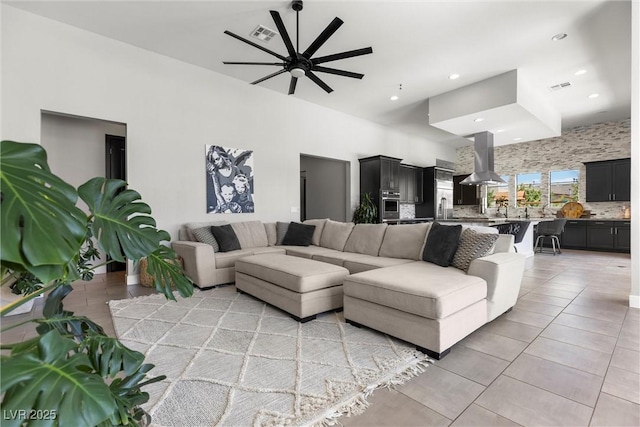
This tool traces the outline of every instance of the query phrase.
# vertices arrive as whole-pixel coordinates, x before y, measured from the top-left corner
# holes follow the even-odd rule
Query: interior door
[[[126,141],[125,137],[110,135],[105,135],[105,158],[106,162],[105,167],[105,177],[108,179],[120,179],[126,181]],[[107,272],[124,271],[126,270],[126,263],[116,262],[107,263]],[[110,261],[110,257],[106,258]]]

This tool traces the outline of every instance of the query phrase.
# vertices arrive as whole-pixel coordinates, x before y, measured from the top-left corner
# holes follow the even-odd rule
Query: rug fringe
[[[317,427],[344,426],[340,421],[340,417],[349,417],[362,414],[370,405],[368,399],[374,391],[382,388],[393,389],[424,372],[433,361],[422,354],[422,357],[413,364],[407,367],[400,372],[394,374],[385,380],[367,387],[361,392],[347,401],[340,404],[338,408],[324,414],[322,419],[314,422],[313,425]]]

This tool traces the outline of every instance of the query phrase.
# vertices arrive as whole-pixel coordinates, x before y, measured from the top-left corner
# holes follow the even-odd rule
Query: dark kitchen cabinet
[[[615,223],[614,240],[614,248],[621,251],[630,251],[630,246],[631,238],[630,233],[631,229],[629,221],[618,221]]]
[[[360,167],[360,201],[363,194],[369,193],[374,203],[379,209],[379,216],[381,215],[380,208],[381,198],[381,190],[388,190],[399,191],[399,172],[401,159],[392,158],[384,156],[374,156],[372,157],[359,159]]]
[[[399,191],[400,159],[383,156],[375,156],[371,157],[359,159],[360,165],[360,193],[370,192],[373,196],[378,197],[380,190],[392,190]]]
[[[587,249],[594,250],[601,250],[621,252],[630,252],[630,221],[590,221],[587,226]]]
[[[614,234],[615,222],[611,221],[593,221],[588,224],[587,229],[587,248],[591,249],[613,250],[615,246]]]
[[[584,249],[587,245],[587,222],[583,221],[574,221],[568,220],[561,237],[562,243],[562,247],[569,249],[571,248],[576,249]]]
[[[460,183],[464,179],[469,175],[458,175],[453,177],[454,193],[454,198],[453,205],[478,205],[477,189],[477,185],[464,185]]]
[[[398,191],[400,182],[399,180],[400,170],[400,159],[396,159],[384,157],[381,156],[380,161],[381,169],[381,189],[385,189],[394,190]]]
[[[591,202],[614,201],[630,201],[631,165],[630,159],[620,159],[614,160],[585,163],[586,171],[586,201]]]
[[[403,203],[422,203],[422,169],[413,166],[401,164],[399,170],[399,183],[400,201]]]

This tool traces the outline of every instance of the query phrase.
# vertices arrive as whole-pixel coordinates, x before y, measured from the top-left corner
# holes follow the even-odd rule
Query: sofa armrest
[[[504,252],[502,253],[495,253],[491,255],[473,260],[470,265],[467,274],[483,278],[487,283],[487,301],[488,321],[491,321],[515,305],[518,297],[524,271],[526,257],[522,254],[510,252]]]
[[[509,252],[514,253],[515,251],[514,242],[515,244],[515,237],[510,234],[499,234],[498,240],[496,242],[494,250],[494,253],[500,253]]]
[[[216,265],[215,254],[211,245],[205,243],[188,241],[175,241],[170,244],[175,251],[183,260],[183,268],[186,275],[196,284],[200,287],[206,287],[215,285],[216,269]]]

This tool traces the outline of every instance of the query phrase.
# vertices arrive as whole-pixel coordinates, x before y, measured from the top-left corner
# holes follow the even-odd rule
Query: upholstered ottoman
[[[426,262],[419,261],[413,263],[368,271],[351,275],[344,282],[344,317],[348,323],[366,326],[412,343],[420,350],[437,359],[445,356],[449,351],[451,346],[487,322],[487,286],[485,280],[452,267],[442,267]]]
[[[250,256],[237,260],[235,264],[236,280],[236,288],[240,291],[252,295],[291,314],[298,321],[304,322],[314,319],[318,313],[341,308],[343,304],[343,296],[342,283],[349,274],[348,270],[342,267],[309,259],[286,255],[269,253]]]

